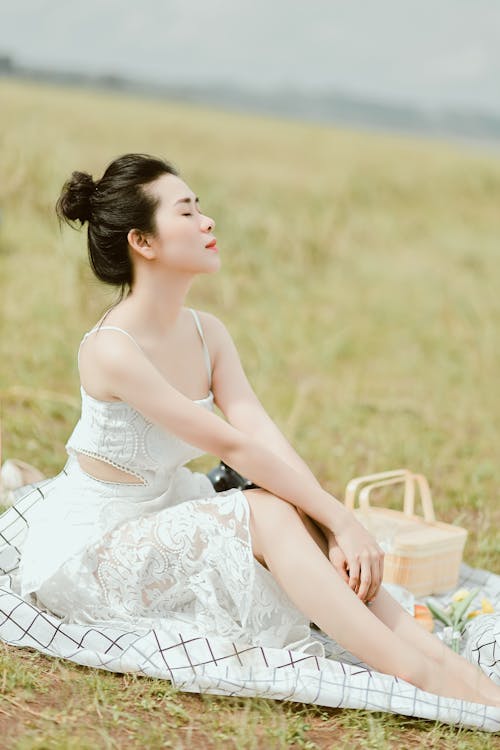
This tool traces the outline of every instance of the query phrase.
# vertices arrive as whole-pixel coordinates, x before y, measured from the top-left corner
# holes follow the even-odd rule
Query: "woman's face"
[[[183,180],[175,175],[165,174],[152,183],[149,189],[161,199],[155,214],[157,233],[150,241],[151,246],[155,248],[159,260],[172,269],[194,273],[209,273],[218,270],[220,262],[217,246],[206,248],[207,244],[215,239],[213,232],[215,221],[200,211],[197,197]]]

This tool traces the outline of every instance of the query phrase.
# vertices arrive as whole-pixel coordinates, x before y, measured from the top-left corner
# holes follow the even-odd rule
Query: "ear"
[[[134,250],[147,259],[151,259],[155,257],[155,252],[151,245],[147,235],[136,229],[131,229],[127,235],[129,246]]]

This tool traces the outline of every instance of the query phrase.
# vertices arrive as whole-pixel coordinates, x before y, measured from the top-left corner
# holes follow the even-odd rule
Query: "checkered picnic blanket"
[[[337,707],[390,712],[494,732],[500,731],[500,709],[455,699],[443,698],[419,689],[403,680],[372,670],[321,632],[315,634],[325,645],[325,657],[205,636],[185,630],[157,627],[141,632],[103,625],[91,626],[67,622],[23,599],[16,592],[16,577],[20,555],[20,543],[29,523],[31,511],[43,497],[43,488],[48,479],[18,490],[19,500],[0,516],[0,639],[11,645],[33,648],[49,656],[62,657],[81,665],[118,672],[132,672],[168,680],[181,691],[234,696],[257,696]],[[470,621],[464,652],[500,685],[500,615],[485,615]],[[481,587],[478,596],[486,596],[500,612],[500,576],[462,564],[458,586],[466,588]],[[446,601],[445,595],[433,599]]]

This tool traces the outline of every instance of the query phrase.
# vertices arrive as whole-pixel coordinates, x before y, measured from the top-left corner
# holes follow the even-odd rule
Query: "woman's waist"
[[[79,498],[78,486],[82,489],[85,496],[98,504],[105,498],[116,498],[141,503],[154,502],[155,507],[159,503],[160,507],[167,507],[183,501],[213,496],[216,492],[212,483],[207,474],[190,469],[182,463],[174,466],[162,467],[162,471],[144,471],[145,483],[103,480],[89,474],[80,466],[77,456],[70,452],[64,470],[70,485],[70,490],[67,494],[78,502]]]
[[[172,491],[171,484],[164,483],[145,486],[127,486],[122,483],[103,483],[84,473],[75,457],[70,456],[56,482],[40,503],[30,513],[27,541],[29,545],[45,544],[49,534],[63,540],[72,546],[100,537],[121,523],[168,508],[171,503]],[[55,557],[60,556],[54,551]]]
[[[135,466],[120,465],[119,470],[124,472],[124,479],[113,479],[110,470],[118,468],[116,464],[101,457],[94,462],[94,466],[90,468],[84,461],[90,455],[82,451],[80,459],[80,451],[67,449],[68,457],[65,469],[68,479],[92,494],[98,500],[103,497],[121,497],[133,500],[146,500],[151,499],[168,490],[170,486],[177,467],[170,469],[165,468],[161,471],[142,468],[139,472]]]

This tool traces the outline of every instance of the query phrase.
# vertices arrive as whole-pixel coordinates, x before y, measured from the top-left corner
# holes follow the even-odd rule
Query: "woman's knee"
[[[280,522],[285,518],[300,519],[299,513],[294,505],[268,491],[261,488],[242,491],[247,499],[252,512],[258,517],[262,516],[268,523],[272,523],[273,521]]]
[[[278,497],[266,490],[259,489],[245,490],[244,494],[248,502],[250,509],[250,520],[253,533],[258,535],[262,542],[267,539],[273,539],[287,524],[301,522],[299,514],[295,506],[279,497]]]
[[[281,532],[287,522],[301,520],[295,506],[265,490],[259,489],[252,489],[243,491],[250,508],[250,525],[253,553],[257,560],[266,567],[265,556],[266,550],[276,537],[276,534]]]

